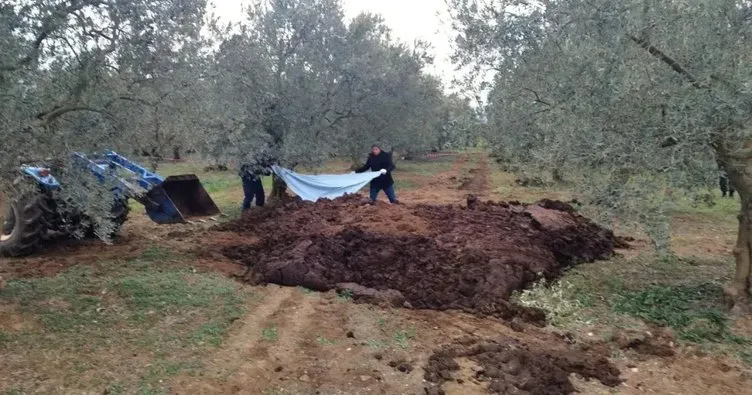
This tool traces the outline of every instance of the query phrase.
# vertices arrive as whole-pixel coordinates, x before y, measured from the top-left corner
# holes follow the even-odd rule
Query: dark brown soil
[[[231,247],[224,250],[227,256],[248,266],[246,281],[304,287],[320,291],[342,288],[344,282],[362,286],[353,296],[366,295],[372,299],[382,293],[395,302],[403,299],[406,307],[441,310],[454,309],[504,318],[519,316],[528,321],[543,322],[542,312],[511,305],[506,301],[512,293],[543,277],[554,278],[564,269],[579,262],[609,258],[614,252],[614,235],[578,214],[566,203],[546,201],[536,205],[473,202],[472,208],[447,205],[390,206],[386,205],[369,206],[363,197],[349,196],[341,199],[314,204],[295,201],[273,208],[252,212],[239,221],[224,225],[221,230],[253,234],[261,239],[258,243]]]
[[[405,373],[410,373],[413,369],[413,365],[408,362],[404,360],[397,360],[393,361],[391,361],[388,365],[398,371]]]
[[[424,376],[426,381],[433,384],[426,388],[428,394],[442,394],[441,385],[445,381],[462,380],[452,376],[461,368],[456,360],[463,358],[470,359],[482,368],[475,372],[474,380],[488,383],[489,392],[501,394],[544,394],[549,395],[574,393],[575,389],[569,379],[570,374],[575,373],[587,379],[596,379],[605,385],[614,387],[621,383],[619,370],[602,356],[573,350],[544,349],[540,346],[523,343],[517,339],[504,338],[493,342],[480,342],[470,339],[440,348],[431,355]]]
[[[481,193],[487,189],[488,177],[489,170],[488,169],[488,163],[487,158],[483,157],[478,159],[477,167],[471,168],[466,175],[461,178],[461,182],[458,189],[475,193]]]

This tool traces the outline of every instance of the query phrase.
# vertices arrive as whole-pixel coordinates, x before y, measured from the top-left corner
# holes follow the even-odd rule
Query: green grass
[[[324,346],[331,345],[335,345],[336,343],[336,341],[332,340],[322,336],[318,336],[316,339],[317,343],[320,345]]]
[[[376,319],[376,324],[379,329],[383,331],[386,326],[386,320],[384,317],[380,317]]]
[[[168,314],[184,308],[205,308],[215,305],[217,300],[223,300],[231,304],[236,302],[236,285],[219,282],[215,275],[205,274],[197,274],[184,270],[174,270],[155,275],[151,273],[138,273],[128,276],[112,280],[108,287],[116,292],[134,314]]]
[[[10,343],[11,343],[12,337],[10,333],[3,329],[0,329],[0,350],[7,348]]]
[[[154,262],[173,262],[184,257],[182,253],[180,255],[176,255],[176,253],[168,248],[162,246],[156,245],[150,245],[143,250],[140,254],[139,260],[147,264]]]
[[[197,273],[176,264],[186,257],[160,247],[149,247],[136,259],[77,266],[52,277],[21,279],[9,281],[7,287],[0,292],[0,303],[14,307],[16,313],[29,322],[28,329],[11,332],[0,331],[0,352],[20,356],[7,364],[9,369],[27,370],[15,365],[54,354],[55,364],[38,367],[40,374],[56,374],[66,378],[66,387],[73,391],[77,388],[110,388],[112,393],[158,393],[167,391],[163,379],[170,376],[200,369],[200,361],[205,349],[220,346],[231,324],[243,314],[243,304],[252,296],[247,288],[219,274]],[[18,374],[10,383],[23,392],[35,392],[35,379]],[[87,371],[120,372],[119,381],[108,383],[100,374],[85,374],[86,380],[74,379]]]
[[[337,300],[342,303],[347,303],[352,301],[353,295],[353,291],[349,289],[344,289],[344,290],[337,292],[336,297]]]
[[[399,330],[395,331],[392,337],[394,344],[403,349],[409,348],[409,341],[416,338],[417,334],[415,328],[411,328],[406,330]]]
[[[262,336],[263,340],[270,342],[275,342],[277,341],[279,336],[278,333],[277,328],[278,327],[274,326],[272,327],[264,328],[262,331]]]
[[[688,285],[659,285],[636,291],[625,291],[617,293],[614,297],[612,302],[614,312],[628,314],[651,323],[672,328],[678,335],[679,339],[695,343],[713,342],[718,343],[731,343],[746,344],[747,340],[739,336],[732,334],[729,327],[730,319],[723,309],[723,294],[721,286],[717,283],[703,282],[698,284]]]
[[[377,339],[369,339],[367,342],[368,347],[372,349],[377,351],[382,349],[386,347],[388,345],[385,341]]]
[[[451,170],[453,164],[456,159],[456,155],[450,155],[448,156],[438,157],[434,159],[423,159],[407,161],[396,161],[396,169],[394,173],[395,178],[398,179],[401,174],[408,174],[425,177],[428,179],[434,178],[435,174]]]
[[[191,374],[199,371],[203,367],[203,363],[197,359],[182,361],[160,360],[151,363],[146,373],[141,378],[138,384],[138,394],[167,394],[169,389],[164,386],[165,379],[185,373]]]
[[[675,209],[675,214],[685,214],[702,217],[712,220],[721,221],[725,221],[731,218],[735,222],[736,216],[739,212],[740,206],[740,202],[737,196],[733,198],[727,198],[721,197],[719,190],[707,191],[708,201],[703,199],[693,200],[687,197],[681,197],[677,202]]]
[[[752,339],[735,332],[733,318],[728,313],[724,304],[721,284],[726,281],[733,268],[730,258],[720,260],[666,256],[642,255],[631,259],[617,258],[608,261],[580,265],[567,272],[562,279],[551,284],[541,283],[516,295],[515,300],[529,306],[539,307],[547,311],[548,320],[553,326],[576,333],[582,333],[585,327],[589,331],[594,327],[612,334],[624,330],[647,330],[646,324],[670,328],[679,343],[699,345],[708,351],[731,355],[752,360],[747,349]],[[605,339],[609,337],[609,333],[601,333]]]
[[[523,202],[534,202],[545,198],[562,200],[566,201],[572,199],[573,195],[564,185],[552,185],[536,187],[534,186],[520,186],[515,181],[518,177],[517,175],[503,170],[502,166],[494,161],[493,158],[489,158],[490,181],[490,185],[495,196],[500,200],[508,201],[515,200]]]
[[[302,286],[297,286],[296,289],[305,295],[311,295],[315,294],[315,291],[312,290],[304,287]]]

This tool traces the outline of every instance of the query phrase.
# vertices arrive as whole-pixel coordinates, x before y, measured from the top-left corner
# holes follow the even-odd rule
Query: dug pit
[[[245,279],[253,284],[272,283],[289,286],[300,286],[319,291],[348,289],[355,299],[422,309],[446,310],[453,309],[508,319],[516,315],[533,322],[543,322],[543,312],[511,305],[508,301],[513,292],[524,288],[543,277],[552,279],[574,264],[609,258],[614,252],[615,239],[612,232],[579,215],[566,203],[546,200],[533,204],[481,202],[470,198],[467,206],[453,205],[371,205],[361,196],[348,196],[332,201],[321,201],[315,204],[298,201],[252,212],[237,221],[223,225],[219,230],[259,236],[259,243],[225,248],[224,254],[248,267]]]

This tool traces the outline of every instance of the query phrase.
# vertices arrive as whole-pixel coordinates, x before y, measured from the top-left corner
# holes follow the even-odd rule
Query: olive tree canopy
[[[215,60],[208,78],[212,100],[207,102],[209,123],[201,147],[205,154],[218,160],[250,162],[271,158],[275,163],[291,168],[298,166],[315,166],[335,156],[351,159],[363,158],[372,143],[378,142],[389,148],[405,150],[426,150],[432,148],[441,129],[439,114],[445,100],[442,84],[437,79],[424,73],[425,66],[432,61],[425,43],[406,44],[395,41],[379,16],[364,13],[346,23],[340,0],[265,0],[253,4],[235,34],[231,29],[217,34],[226,36],[214,55]],[[273,194],[282,190],[280,185]]]
[[[166,68],[166,59],[180,59],[176,56],[198,40],[206,5],[205,0],[65,0],[4,0],[0,4],[0,139],[0,191],[8,192],[22,162],[33,164],[48,158],[59,160],[68,158],[73,151],[89,151],[109,148],[129,151],[136,146],[130,122],[135,119],[133,107],[141,107],[159,93],[150,88]],[[160,81],[165,90],[170,84]]]
[[[526,171],[555,170],[577,182],[589,201],[610,215],[642,222],[659,248],[667,248],[668,235],[665,218],[679,192],[694,194],[718,182],[719,167],[728,174],[742,200],[738,241],[735,251],[737,262],[736,277],[726,291],[738,308],[748,303],[752,250],[752,147],[750,123],[752,112],[752,52],[749,45],[752,34],[752,2],[735,0],[554,0],[548,1],[448,0],[458,32],[456,61],[494,70],[496,74],[488,102],[489,133],[501,157]]]

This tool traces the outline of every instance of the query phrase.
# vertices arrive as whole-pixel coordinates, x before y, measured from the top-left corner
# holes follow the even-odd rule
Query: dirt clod
[[[514,203],[473,202],[472,208],[448,205],[388,206],[384,205],[368,206],[364,197],[347,196],[338,200],[313,203],[292,201],[278,207],[254,211],[237,221],[224,225],[221,230],[253,234],[262,238],[258,243],[226,248],[225,255],[248,266],[247,281],[257,284],[268,283],[304,287],[319,291],[347,288],[355,301],[438,310],[456,309],[482,315],[491,315],[507,319],[519,317],[528,322],[543,323],[543,311],[512,305],[507,300],[512,293],[543,277],[555,278],[567,267],[580,262],[609,258],[613,253],[615,239],[612,232],[579,215],[566,203],[550,201],[529,205]]]
[[[615,341],[619,348],[626,350],[633,350],[639,354],[663,357],[670,357],[674,356],[676,352],[672,346],[673,342],[673,336],[666,331],[659,328],[653,328],[652,332],[638,332],[634,331],[628,332],[623,332],[619,334],[612,340]]]
[[[409,373],[413,370],[413,366],[408,362],[404,360],[396,360],[395,361],[391,361],[388,365],[396,370],[397,370],[404,373]]]
[[[505,394],[570,394],[576,391],[569,379],[570,374],[575,373],[587,379],[596,379],[605,385],[613,387],[622,383],[619,378],[620,372],[604,357],[579,351],[546,349],[538,345],[523,343],[516,339],[504,338],[492,342],[466,341],[442,347],[431,355],[424,376],[425,380],[434,384],[428,388],[434,388],[444,382],[456,380],[451,376],[461,368],[455,359],[466,358],[478,364],[482,369],[475,374],[478,381],[487,381],[489,390],[494,393]],[[427,388],[426,392],[431,393]]]

